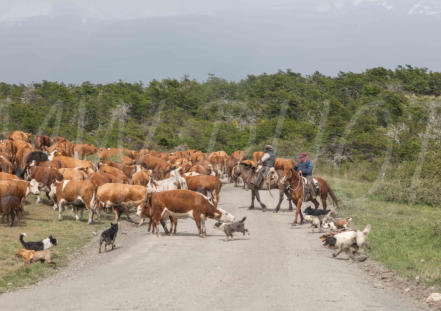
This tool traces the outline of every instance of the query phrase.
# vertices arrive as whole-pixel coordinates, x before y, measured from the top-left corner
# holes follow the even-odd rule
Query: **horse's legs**
[[[266,205],[261,202],[260,197],[259,190],[256,190],[256,197],[258,201],[261,206],[262,210],[265,210],[266,209]]]
[[[289,190],[285,190],[285,194],[287,198],[289,205],[289,211],[292,211],[293,209],[292,205],[292,201],[291,196]]]
[[[255,195],[255,191],[253,188],[251,191],[251,207],[250,205],[249,209],[254,209],[254,203]]]
[[[310,201],[314,204],[316,210],[318,208],[320,204],[319,203],[316,198]]]
[[[301,223],[303,223],[303,216],[301,211],[302,201],[299,197],[299,199],[297,199],[296,206],[297,204],[295,216],[294,220],[292,224],[295,225],[297,224],[297,221],[299,213],[300,213],[301,217]]]
[[[279,189],[279,201],[274,212],[277,213],[280,209],[281,204],[283,200],[284,192],[284,190],[283,189]]]

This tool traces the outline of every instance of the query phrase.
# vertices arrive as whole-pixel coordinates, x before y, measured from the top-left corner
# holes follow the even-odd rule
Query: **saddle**
[[[312,194],[311,191],[312,191],[316,192],[313,194],[318,195],[320,194],[320,190],[318,182],[315,178],[312,178],[312,186],[308,181],[308,180],[306,177],[302,176],[302,178],[303,184],[307,187],[303,187],[304,191],[305,199],[306,201],[311,199],[312,198]],[[312,187],[312,189],[311,190],[311,185]]]

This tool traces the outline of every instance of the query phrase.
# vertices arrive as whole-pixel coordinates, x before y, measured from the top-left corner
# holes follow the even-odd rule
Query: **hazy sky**
[[[380,66],[391,68],[406,64],[426,67],[435,71],[441,71],[441,0],[273,0],[269,1],[257,0],[125,0],[71,0],[20,0],[8,1],[0,0],[0,81],[19,83],[46,80],[80,83],[84,81],[109,82],[118,80],[147,82],[155,78],[180,78],[187,74],[199,80],[205,79],[209,72],[230,80],[239,80],[248,74],[271,73],[289,68],[308,75],[317,70],[323,73],[333,75],[341,71],[359,72],[371,67]]]

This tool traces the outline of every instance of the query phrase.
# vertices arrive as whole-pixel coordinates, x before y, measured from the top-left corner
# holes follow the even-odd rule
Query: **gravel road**
[[[259,310],[402,310],[425,310],[423,306],[394,290],[378,288],[358,266],[345,259],[345,254],[340,260],[332,258],[331,251],[321,246],[318,233],[311,233],[309,225],[290,227],[293,213],[283,212],[276,214],[270,212],[262,213],[259,209],[252,211],[246,209],[250,202],[250,192],[225,184],[221,193],[220,207],[239,217],[247,216],[246,224],[252,235],[243,237],[239,234],[234,241],[224,243],[224,233],[213,229],[214,221],[207,221],[208,238],[199,238],[193,219],[181,220],[178,225],[178,235],[157,237],[147,233],[147,226],[137,227],[122,221],[124,234],[119,235],[117,241],[118,249],[98,256],[96,242],[85,248],[82,255],[72,261],[70,267],[60,270],[56,275],[34,286],[0,296],[0,310],[57,310]],[[276,200],[277,192],[273,192],[274,199],[262,191],[263,202],[269,203]],[[281,209],[286,210],[286,201]]]

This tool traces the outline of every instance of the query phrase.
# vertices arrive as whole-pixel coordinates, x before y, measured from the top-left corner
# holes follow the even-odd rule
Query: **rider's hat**
[[[305,152],[303,152],[299,154],[299,158],[303,158],[307,157],[307,153]]]
[[[270,145],[266,145],[265,148],[265,150],[271,150],[274,148]]]

